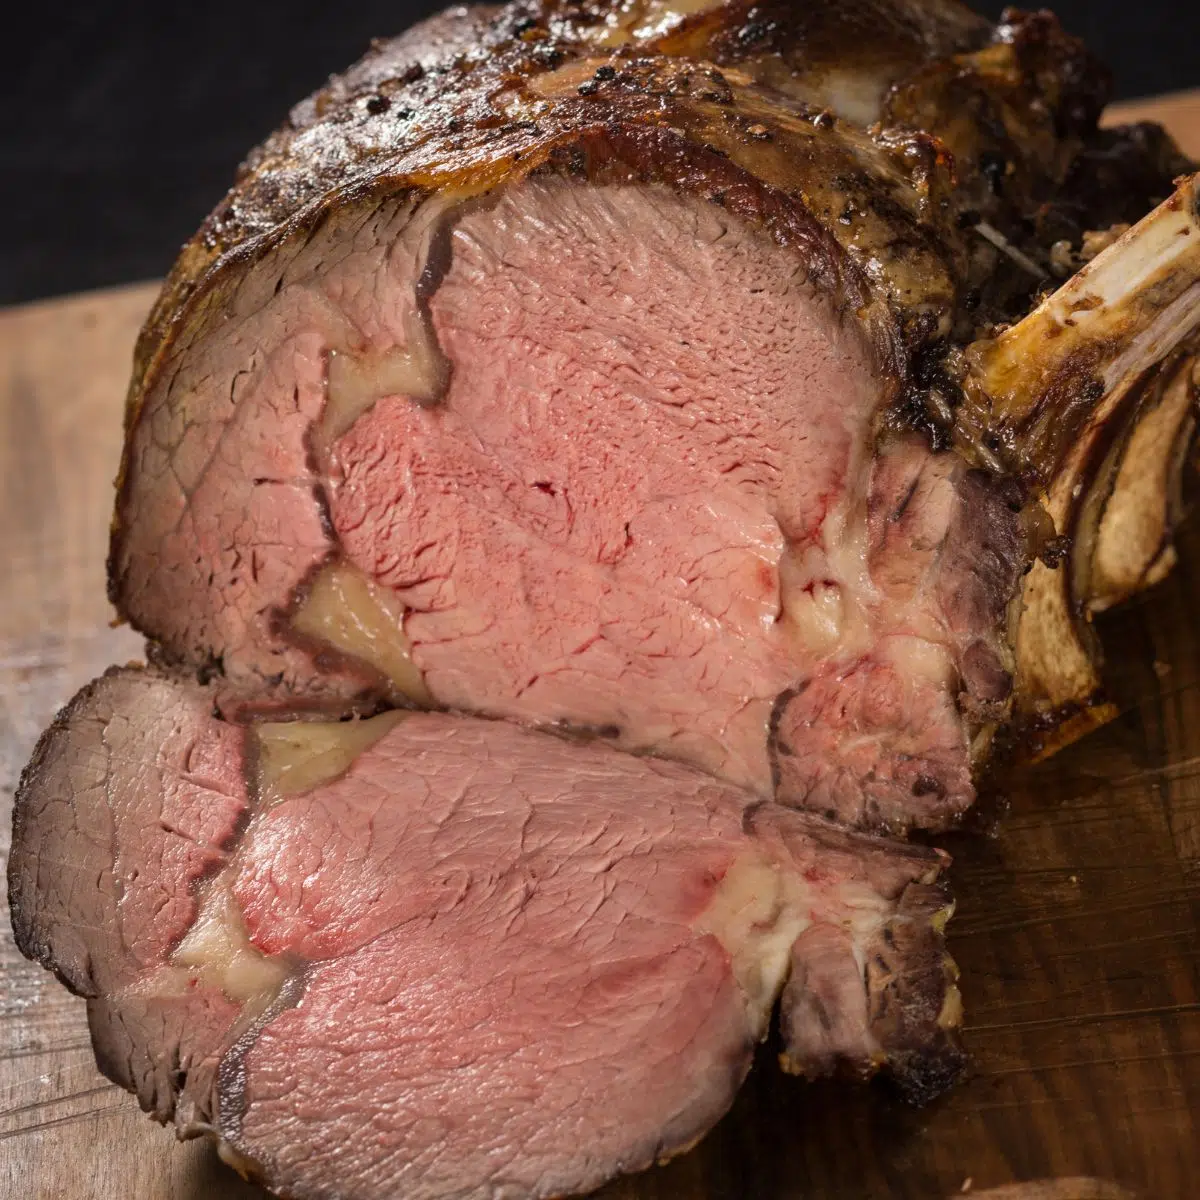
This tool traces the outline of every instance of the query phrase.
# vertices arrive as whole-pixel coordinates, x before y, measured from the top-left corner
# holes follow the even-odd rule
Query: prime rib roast
[[[1049,13],[1009,11],[996,27],[951,0],[520,0],[448,11],[388,41],[291,112],[181,254],[137,345],[111,544],[110,598],[147,640],[148,666],[115,669],[80,692],[41,739],[18,790],[8,884],[17,943],[86,1000],[99,1066],[184,1137],[210,1133],[236,1168],[293,1197],[556,1197],[684,1150],[721,1117],[775,1018],[785,1069],[806,1076],[884,1069],[918,1101],[952,1083],[961,1065],[959,988],[941,937],[951,910],[943,853],[908,839],[963,824],[984,778],[1078,736],[1109,715],[1090,616],[1165,574],[1200,387],[1200,211],[1191,167],[1157,126],[1099,129],[1108,76]]]

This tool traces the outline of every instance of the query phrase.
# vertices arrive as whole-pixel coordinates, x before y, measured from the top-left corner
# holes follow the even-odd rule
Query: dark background
[[[424,0],[361,0],[345,6],[312,0],[229,0],[215,5],[124,0],[98,5],[35,3],[22,11],[20,36],[6,21],[7,65],[0,119],[5,125],[0,143],[0,305],[163,274],[179,246],[223,192],[244,152],[281,120],[289,106],[360,55],[371,37],[394,33],[441,4]],[[1133,97],[1200,85],[1200,3],[1184,0],[1060,0],[1053,5],[1068,29],[1082,36],[1116,71],[1118,96]],[[993,18],[1001,4],[979,4]]]

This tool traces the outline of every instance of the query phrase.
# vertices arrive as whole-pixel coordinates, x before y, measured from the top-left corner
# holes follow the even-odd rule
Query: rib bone
[[[969,449],[988,451],[1041,491],[1052,488],[1067,460],[1074,458],[1079,439],[1116,413],[1133,380],[1167,356],[1200,324],[1200,176],[1184,178],[1172,196],[1122,236],[1027,316],[997,337],[968,347],[967,400],[959,414],[959,433]]]
[[[965,450],[989,465],[999,464],[1024,480],[1073,549],[1069,568],[1036,562],[1025,579],[1015,633],[1017,712],[1031,727],[1054,730],[1034,751],[1042,754],[1070,741],[1114,714],[1101,695],[1099,645],[1090,627],[1091,613],[1132,591],[1105,577],[1112,573],[1114,521],[1134,503],[1144,507],[1146,485],[1172,490],[1180,462],[1179,431],[1191,429],[1183,399],[1156,418],[1173,426],[1176,435],[1152,438],[1153,423],[1144,427],[1165,389],[1189,387],[1200,335],[1200,174],[1182,179],[1175,193],[1045,300],[1029,316],[992,339],[967,349],[966,400],[958,415],[958,435]],[[1172,560],[1158,541],[1137,585],[1145,586],[1164,574]],[[1169,537],[1165,494],[1159,528]]]

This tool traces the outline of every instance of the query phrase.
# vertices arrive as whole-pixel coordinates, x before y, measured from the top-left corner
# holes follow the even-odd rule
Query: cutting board
[[[926,1109],[907,1108],[882,1085],[802,1084],[776,1071],[768,1044],[732,1112],[696,1150],[666,1166],[609,1187],[607,1198],[926,1200],[1038,1179],[1091,1177],[1039,1195],[1182,1199],[1200,1188],[1200,911],[1200,521],[1182,531],[1180,565],[1166,583],[1106,621],[1102,630],[1123,715],[1113,724],[1016,780],[998,834],[948,838],[959,908],[950,930],[951,949],[962,969],[972,1074],[945,1098]],[[41,727],[77,687],[111,663],[140,657],[139,639],[112,625],[104,590],[103,563],[131,345],[155,287],[137,285],[0,312],[0,566],[0,847],[7,851],[8,807],[17,776]],[[4,921],[0,939],[0,1196],[30,1200],[192,1200],[264,1196],[221,1166],[206,1141],[182,1144],[141,1115],[132,1099],[99,1076],[92,1062],[82,1004],[16,952]],[[1113,114],[1161,119],[1200,157],[1200,91]]]

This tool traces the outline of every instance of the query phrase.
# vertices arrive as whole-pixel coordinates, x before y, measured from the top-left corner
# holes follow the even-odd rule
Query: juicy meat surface
[[[162,638],[163,655],[223,671],[225,706],[370,705],[382,679],[370,652],[350,658],[295,628],[309,581],[329,561],[350,565],[389,594],[391,633],[421,677],[421,702],[539,724],[603,730],[621,747],[678,757],[761,794],[869,824],[945,826],[972,803],[970,741],[1004,707],[976,697],[975,658],[1003,679],[1003,619],[1024,553],[1013,512],[997,489],[914,440],[877,455],[873,434],[890,392],[874,346],[798,261],[743,218],[655,186],[588,187],[552,178],[529,180],[451,216],[398,203],[277,257],[230,323],[180,366],[167,397],[134,431],[132,478],[139,514],[118,551],[126,607]],[[982,561],[996,566],[981,591]]]
[[[271,784],[259,732],[215,719],[208,690],[142,671],[115,671],[83,691],[47,733],[21,785],[9,882],[19,943],[87,998],[99,1062],[152,1112],[191,1131],[210,1127],[272,1186],[299,1197],[376,1196],[549,1196],[584,1190],[691,1144],[730,1104],[782,989],[788,1068],[818,1075],[840,1066],[866,1072],[885,1060],[914,1089],[938,1085],[955,1068],[956,994],[939,932],[947,905],[938,852],[867,838],[752,797],[682,765],[625,755],[599,743],[561,739],[503,723],[432,713],[391,720],[341,774],[295,794]],[[141,913],[162,911],[150,885],[175,898],[174,918],[148,936]],[[153,859],[153,871],[131,869],[133,853]],[[121,921],[104,906],[123,888]],[[344,726],[310,725],[324,742]]]
[[[622,746],[659,750],[700,763],[738,783],[767,790],[766,728],[771,704],[808,658],[813,583],[854,592],[856,563],[831,563],[842,514],[825,520],[864,474],[862,449],[882,394],[866,348],[789,259],[743,223],[661,191],[529,184],[455,226],[452,266],[431,303],[434,328],[453,369],[449,392],[436,409],[402,396],[383,399],[335,446],[331,515],[347,558],[395,591],[408,609],[403,626],[430,692],[444,705],[530,721],[616,728]]]

